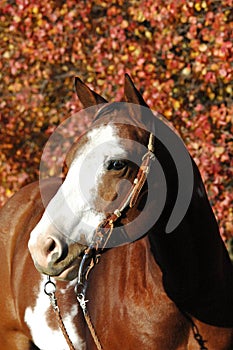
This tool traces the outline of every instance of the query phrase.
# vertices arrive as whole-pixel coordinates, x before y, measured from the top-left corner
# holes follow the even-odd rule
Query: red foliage
[[[0,189],[0,199],[2,203],[23,185],[37,178],[42,147],[57,125],[71,114],[81,108],[73,92],[73,77],[77,75],[108,99],[121,99],[123,91],[124,71],[129,72],[152,109],[162,113],[171,120],[182,135],[191,153],[194,157],[202,173],[213,206],[220,223],[221,231],[224,238],[232,237],[232,174],[231,170],[233,105],[232,100],[233,62],[233,33],[232,0],[199,0],[194,2],[182,0],[128,1],[116,0],[110,3],[105,0],[75,1],[16,0],[12,1],[2,0],[0,6],[1,41],[0,84],[2,98],[0,103],[1,109],[1,168],[2,185]],[[80,120],[80,132],[86,127],[88,120]]]

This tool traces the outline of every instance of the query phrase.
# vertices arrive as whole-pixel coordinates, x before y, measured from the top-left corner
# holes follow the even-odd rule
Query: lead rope
[[[50,302],[57,319],[58,323],[59,326],[68,345],[70,350],[75,350],[75,349],[71,340],[70,339],[64,324],[62,318],[59,307],[58,307],[56,295],[55,296],[56,288],[56,284],[51,281],[50,276],[48,276],[48,280],[45,284],[44,289],[45,294],[49,296]]]
[[[96,332],[93,325],[89,314],[87,309],[86,304],[88,301],[89,300],[85,300],[85,295],[82,293],[76,293],[77,295],[77,299],[83,312],[84,317],[89,330],[96,346],[98,350],[103,350],[103,349],[100,342]]]
[[[99,256],[95,254],[93,255],[94,250],[96,252],[96,248],[89,246],[85,251],[83,256],[79,267],[77,279],[77,283],[75,287],[75,292],[77,299],[78,302],[81,308],[87,325],[97,349],[98,350],[103,350],[103,349],[100,342],[94,327],[87,309],[87,305],[86,305],[89,300],[86,300],[87,281],[89,273],[98,261]],[[87,266],[84,265],[88,262]]]

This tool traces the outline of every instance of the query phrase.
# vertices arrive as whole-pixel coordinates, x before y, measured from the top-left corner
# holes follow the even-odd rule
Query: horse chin
[[[81,261],[81,260],[80,256],[71,262],[67,264],[63,264],[58,266],[50,266],[46,268],[45,267],[41,267],[38,263],[34,263],[37,270],[42,274],[48,275],[56,280],[71,281],[77,277],[78,275],[79,266]]]
[[[81,259],[76,259],[73,263],[66,268],[58,275],[53,276],[55,280],[67,281],[71,281],[75,279],[78,275],[79,265],[80,265]]]

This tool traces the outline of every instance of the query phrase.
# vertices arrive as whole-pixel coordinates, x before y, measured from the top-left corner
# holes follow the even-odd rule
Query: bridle
[[[115,223],[119,220],[123,213],[134,207],[146,181],[150,170],[151,162],[155,159],[154,150],[154,135],[150,133],[147,147],[147,151],[143,157],[141,165],[129,191],[118,208],[117,208],[102,221],[97,227],[91,243],[87,249],[84,252],[79,268],[77,282],[75,289],[76,296],[93,339],[96,345],[98,350],[102,350],[102,347],[91,321],[87,308],[86,292],[89,273],[94,266],[99,262],[101,255],[104,251],[113,231]],[[45,293],[49,296],[51,304],[57,318],[59,326],[65,338],[68,345],[71,350],[75,349],[70,339],[62,320],[55,293],[56,291],[56,286],[49,276],[44,288]]]
[[[143,157],[141,165],[129,191],[118,208],[117,208],[102,221],[97,227],[90,246],[85,250],[79,267],[77,282],[75,289],[76,296],[83,313],[87,325],[98,350],[103,350],[97,334],[92,323],[87,307],[86,293],[89,273],[98,262],[107,245],[108,242],[111,237],[114,227],[114,226],[124,213],[135,205],[147,179],[151,166],[151,162],[155,159],[154,148],[155,136],[150,132],[147,148],[147,151]],[[70,350],[75,350],[64,325],[57,302],[55,294],[56,290],[56,285],[51,280],[49,276],[44,288],[45,293],[49,296],[52,307],[57,317],[59,326],[65,338]],[[189,316],[183,313],[186,318],[190,321],[195,340],[196,340],[200,347],[200,350],[209,350],[205,346],[205,342],[199,332],[197,327]]]

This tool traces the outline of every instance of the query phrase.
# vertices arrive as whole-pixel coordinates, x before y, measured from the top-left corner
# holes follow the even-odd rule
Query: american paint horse
[[[176,223],[170,221],[178,200],[180,180],[179,166],[170,154],[177,153],[176,146],[169,148],[169,139],[164,143],[160,135],[163,122],[153,115],[128,75],[126,75],[124,102],[110,103],[87,87],[80,79],[76,78],[76,92],[85,108],[92,107],[94,121],[89,130],[79,138],[72,147],[67,157],[68,172],[62,186],[60,180],[52,179],[29,185],[21,190],[2,208],[0,216],[1,232],[1,285],[0,350],[24,350],[28,349],[63,350],[68,347],[55,319],[49,300],[43,290],[48,275],[56,279],[58,301],[64,324],[75,349],[97,349],[84,319],[74,291],[83,258],[95,238],[97,257],[94,265],[86,278],[86,305],[93,325],[103,349],[194,350],[204,349],[213,350],[233,350],[233,269],[227,252],[223,243],[197,167],[190,156],[185,160],[192,171],[189,189],[189,179],[185,186],[187,193],[191,191],[191,195],[181,198],[184,204],[188,201],[187,209]],[[46,193],[47,203],[42,202],[39,192]],[[105,230],[108,223],[112,229]]]

